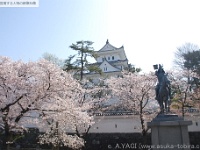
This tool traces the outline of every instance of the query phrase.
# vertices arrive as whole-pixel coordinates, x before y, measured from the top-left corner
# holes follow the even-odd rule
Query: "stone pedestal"
[[[178,115],[172,114],[160,114],[150,122],[147,123],[147,126],[151,128],[151,138],[152,144],[151,146],[153,150],[164,150],[162,149],[169,150],[167,149],[172,150],[172,149],[179,150],[190,150],[190,146],[188,130],[188,125],[192,125],[192,121],[185,121],[182,117],[178,117]]]

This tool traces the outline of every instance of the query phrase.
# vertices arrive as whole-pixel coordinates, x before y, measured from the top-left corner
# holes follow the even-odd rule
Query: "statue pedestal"
[[[169,150],[173,149],[182,150],[182,149],[186,150],[190,150],[190,145],[188,131],[188,125],[192,125],[192,121],[185,121],[182,117],[178,117],[178,115],[172,114],[160,114],[150,122],[147,123],[147,126],[151,128],[151,137],[152,145],[151,145],[153,150],[163,150],[161,149]]]

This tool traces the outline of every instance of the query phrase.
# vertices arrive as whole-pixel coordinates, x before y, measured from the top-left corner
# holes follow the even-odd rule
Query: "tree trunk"
[[[6,150],[10,150],[10,144],[7,144],[6,149]]]
[[[5,140],[6,146],[6,150],[10,150],[10,144],[13,144],[11,143],[12,141],[12,134],[9,132],[6,136],[6,142]]]
[[[83,50],[82,48],[81,55],[81,75],[80,80],[84,79],[83,78],[83,73],[84,67],[84,63],[83,60],[84,62],[83,57],[84,57],[83,54]]]
[[[57,145],[58,146],[53,146],[52,150],[59,150],[59,146]]]
[[[3,139],[3,148],[5,145],[6,149],[6,150],[10,150],[10,143],[12,139],[12,138],[11,134],[9,130],[9,126],[7,122],[7,114],[3,117],[2,118],[4,122],[4,128],[5,134],[4,135],[5,137]]]
[[[183,101],[182,103],[182,115],[183,119],[185,116],[185,112],[184,108],[185,106]]]
[[[57,141],[56,146],[53,146],[53,150],[59,150],[59,141]],[[58,133],[59,135],[58,130],[58,122],[56,122],[56,135],[54,135],[58,137],[59,136]]]
[[[142,129],[143,143],[144,144],[148,143],[147,142],[147,132],[145,127],[144,122],[143,114],[141,112],[140,117],[140,118]]]
[[[144,102],[140,101],[140,120],[142,129],[143,143],[144,144],[148,143],[147,142],[147,138],[146,133],[147,133],[144,122],[143,109],[143,103]]]
[[[145,127],[144,122],[143,114],[140,114],[140,120],[142,128],[142,135],[145,136],[146,135],[146,131]]]

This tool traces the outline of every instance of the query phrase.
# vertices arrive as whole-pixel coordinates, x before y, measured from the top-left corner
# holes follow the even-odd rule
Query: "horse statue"
[[[156,100],[158,101],[160,108],[160,113],[168,113],[170,110],[170,101],[171,93],[170,82],[167,77],[167,73],[166,75],[165,72],[162,66],[159,63],[159,69],[158,67],[157,65],[154,65],[154,69],[157,69],[159,70],[156,70],[155,75],[157,76],[158,80],[158,84],[156,86]]]

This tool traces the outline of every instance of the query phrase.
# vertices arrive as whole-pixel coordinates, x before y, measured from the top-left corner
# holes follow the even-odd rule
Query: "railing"
[[[116,116],[125,115],[129,115],[138,114],[135,112],[104,112],[102,113],[95,113],[92,115],[99,116]]]

